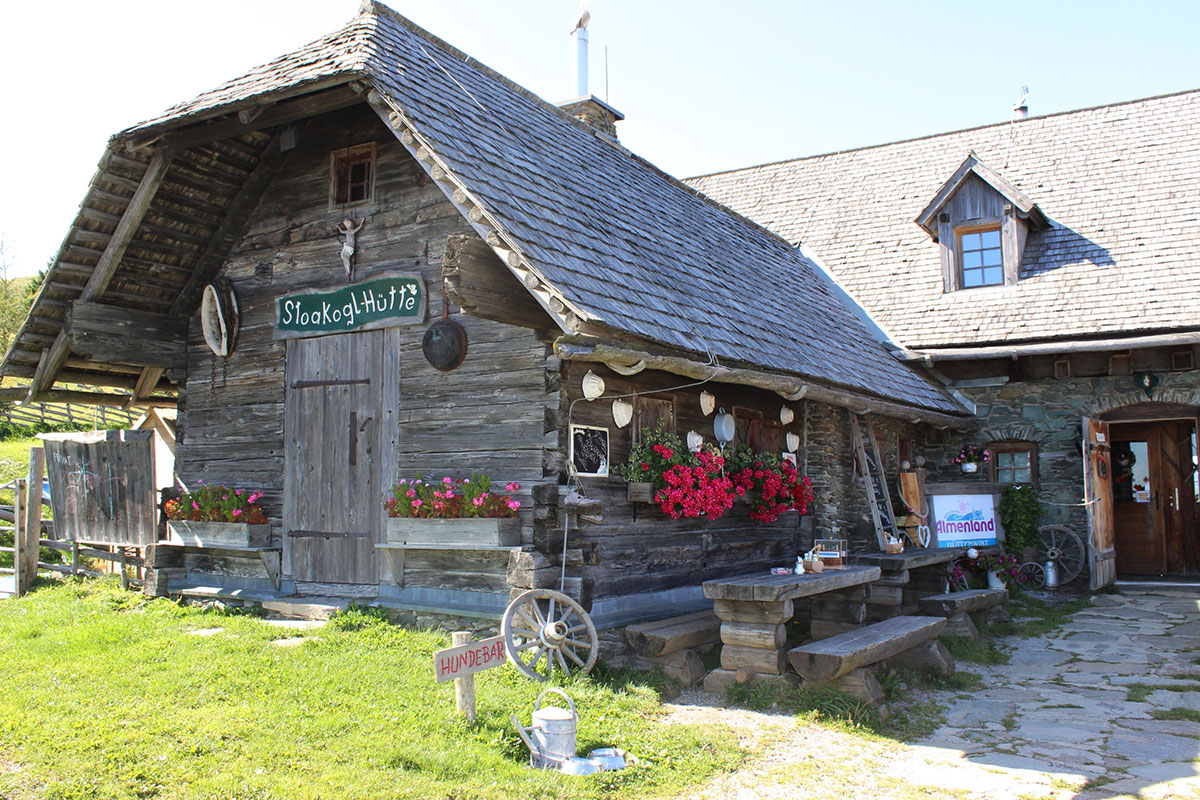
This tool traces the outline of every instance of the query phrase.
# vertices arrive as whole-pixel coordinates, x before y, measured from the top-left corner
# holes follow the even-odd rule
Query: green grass
[[[809,721],[851,729],[863,729],[879,733],[885,728],[877,710],[869,704],[833,687],[800,685],[784,687],[762,681],[751,681],[743,684],[731,683],[727,690],[727,697],[731,703],[757,711],[776,709],[802,717]]]
[[[1009,660],[1009,655],[1001,650],[993,641],[983,641],[955,634],[944,634],[938,638],[947,648],[957,661],[964,661],[985,664],[1006,664]]]
[[[1156,709],[1150,712],[1152,717],[1157,720],[1174,720],[1183,721],[1200,722],[1200,711],[1187,708],[1178,707],[1169,709]]]
[[[508,717],[512,712],[527,721],[535,698],[543,688],[504,666],[476,675],[479,721],[470,725],[454,714],[454,684],[432,682],[432,654],[449,643],[442,633],[403,629],[356,609],[305,637],[300,646],[277,647],[272,640],[296,635],[249,615],[204,611],[124,592],[111,581],[44,583],[24,598],[0,603],[0,649],[4,654],[6,691],[0,694],[0,759],[21,769],[0,769],[0,798],[287,798],[579,798],[669,796],[718,772],[735,769],[745,758],[730,730],[662,723],[658,693],[627,673],[566,681],[580,713],[578,742],[581,753],[599,746],[619,746],[643,760],[637,767],[580,779],[534,771]],[[222,628],[212,636],[189,635],[201,628]]]
[[[1127,684],[1127,702],[1143,702],[1152,691],[1168,691],[1180,693],[1200,691],[1200,684],[1164,685],[1156,685],[1140,683]]]
[[[1028,638],[1042,636],[1056,630],[1070,620],[1071,615],[1091,606],[1091,595],[1083,595],[1072,597],[1068,595],[1060,595],[1050,600],[1037,599],[1019,589],[1010,591],[1008,610],[1013,618],[1013,622],[991,623],[984,632],[993,635],[1010,635]]]

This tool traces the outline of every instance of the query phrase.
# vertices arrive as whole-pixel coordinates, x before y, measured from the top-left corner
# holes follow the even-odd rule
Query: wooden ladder
[[[870,420],[864,416],[851,414],[850,419],[855,452],[856,463],[864,485],[879,546],[882,551],[890,536],[898,539],[901,534],[895,522],[895,516],[883,472],[883,462]]]

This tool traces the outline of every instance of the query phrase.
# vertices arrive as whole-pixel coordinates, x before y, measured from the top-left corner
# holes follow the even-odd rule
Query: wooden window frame
[[[1000,218],[961,225],[954,227],[955,246],[954,259],[958,289],[980,289],[1006,285],[1004,250],[1004,237],[1003,222]],[[963,239],[964,235],[981,234],[995,231],[999,240],[999,246],[995,248],[984,248],[974,252],[984,253],[994,250],[998,251],[1000,256],[1000,264],[992,266],[971,267],[972,271],[978,269],[982,274],[985,269],[998,269],[1000,273],[1000,281],[993,283],[982,283],[976,286],[966,286],[965,277]]]
[[[652,415],[647,413],[651,407],[664,408],[668,411],[668,424],[663,426],[666,432],[674,434],[678,432],[676,395],[672,392],[662,394],[639,394],[633,398],[634,403],[633,440],[636,443],[641,441],[644,431],[651,428],[655,425],[646,418]],[[663,420],[662,416],[655,415],[656,420]]]
[[[1038,446],[1036,442],[1020,440],[1011,440],[1009,441],[999,441],[988,444],[987,448],[992,454],[989,465],[990,480],[994,483],[1000,483],[999,469],[998,465],[1000,453],[1028,452],[1030,457],[1030,485],[1037,489],[1039,485],[1039,471]],[[1015,485],[1011,482],[1007,482],[1002,485]]]
[[[1171,371],[1187,371],[1195,368],[1194,352],[1190,349],[1179,349],[1170,352]]]
[[[375,197],[375,185],[377,169],[376,143],[372,141],[334,150],[330,153],[329,210],[333,211],[365,205],[373,202]],[[354,166],[366,162],[369,174],[363,179],[350,181],[350,172]],[[349,199],[351,188],[361,184],[364,195],[361,199]],[[340,191],[345,188],[345,195]]]

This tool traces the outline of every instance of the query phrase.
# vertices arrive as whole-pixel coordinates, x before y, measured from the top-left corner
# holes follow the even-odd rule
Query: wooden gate
[[[300,583],[377,584],[377,545],[382,539],[384,520],[383,501],[395,478],[400,367],[400,336],[395,328],[287,341],[284,506],[284,572]]]
[[[155,478],[152,430],[124,431],[42,434],[57,538],[81,542],[145,547],[157,540],[157,493]]]
[[[1084,490],[1089,532],[1089,564],[1091,589],[1096,590],[1112,584],[1115,579],[1115,544],[1113,518],[1113,500],[1110,457],[1111,443],[1108,423],[1084,416],[1082,423]]]

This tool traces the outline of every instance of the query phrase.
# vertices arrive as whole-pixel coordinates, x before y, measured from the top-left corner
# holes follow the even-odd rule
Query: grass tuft
[[[1196,722],[1200,722],[1200,711],[1188,708],[1177,707],[1169,709],[1156,709],[1150,712],[1152,717],[1157,720],[1172,720]]]
[[[1027,638],[1042,636],[1057,629],[1070,620],[1072,615],[1091,606],[1091,595],[1082,595],[1072,598],[1068,595],[1060,595],[1045,599],[1036,598],[1024,591],[1017,589],[1010,591],[1010,600],[1007,608],[1014,621],[993,623],[988,626],[988,632],[995,635],[1009,635]]]
[[[944,634],[938,638],[947,648],[957,661],[965,661],[983,664],[1006,664],[1009,660],[1009,655],[1001,650],[994,642],[977,640],[972,638],[954,634]]]

